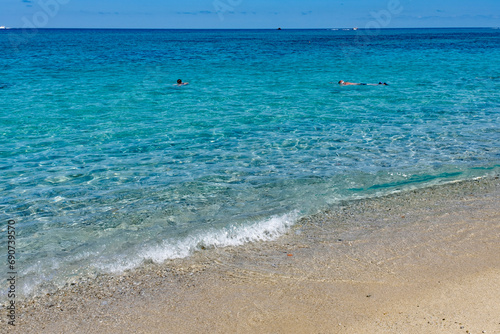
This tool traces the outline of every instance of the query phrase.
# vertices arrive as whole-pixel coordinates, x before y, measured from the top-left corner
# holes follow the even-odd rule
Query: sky
[[[169,28],[187,29],[276,28],[382,28],[443,27],[500,27],[500,0],[312,0],[139,0],[0,0],[0,26],[16,28]]]

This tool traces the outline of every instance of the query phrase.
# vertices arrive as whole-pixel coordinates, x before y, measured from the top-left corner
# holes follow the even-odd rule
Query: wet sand
[[[81,280],[54,293],[28,300],[17,310],[18,320],[15,329],[8,327],[3,316],[0,325],[2,332],[23,333],[480,333],[500,333],[500,180],[496,177],[432,187],[378,198],[350,202],[317,215],[303,219],[286,235],[273,242],[253,243],[241,247],[204,250],[187,259],[169,261],[162,264],[147,263],[140,269],[113,276],[100,276],[94,279]]]

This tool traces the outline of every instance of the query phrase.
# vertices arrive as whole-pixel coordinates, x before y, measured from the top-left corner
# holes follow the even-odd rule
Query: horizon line
[[[73,29],[116,30],[329,30],[333,29],[352,30],[383,30],[406,29],[500,29],[500,26],[480,26],[470,27],[466,26],[434,27],[392,27],[370,28],[346,27],[330,27],[308,28],[283,28],[279,27],[273,28],[158,28],[136,27],[52,27],[48,28],[44,27],[36,28],[10,27],[2,26],[0,30],[43,30],[66,29],[70,30]]]

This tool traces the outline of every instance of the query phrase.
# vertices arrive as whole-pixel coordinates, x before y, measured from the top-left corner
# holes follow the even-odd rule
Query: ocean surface
[[[16,220],[18,287],[24,295],[44,291],[82,277],[134,268],[146,261],[162,262],[167,259],[185,257],[202,248],[242,245],[253,240],[270,240],[286,232],[297,220],[346,200],[369,197],[498,173],[500,169],[500,29],[392,29],[372,31],[306,30],[0,30],[0,208],[2,249],[6,249],[7,220]],[[367,83],[387,82],[388,86],[338,86],[338,80]],[[190,85],[178,87],[174,84],[179,77]],[[7,268],[3,263],[0,271],[5,279]]]

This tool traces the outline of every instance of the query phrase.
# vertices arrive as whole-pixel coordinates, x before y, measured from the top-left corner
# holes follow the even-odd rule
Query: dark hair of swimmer
[[[181,78],[180,80],[179,78],[177,81],[177,84],[181,84],[182,82]]]

